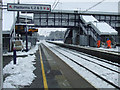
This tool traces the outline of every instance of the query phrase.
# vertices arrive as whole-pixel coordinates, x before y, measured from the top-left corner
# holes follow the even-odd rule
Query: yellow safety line
[[[44,67],[43,63],[42,56],[40,48],[39,47],[40,56],[41,66],[43,79],[44,87],[45,90],[48,90],[48,87],[46,77]]]

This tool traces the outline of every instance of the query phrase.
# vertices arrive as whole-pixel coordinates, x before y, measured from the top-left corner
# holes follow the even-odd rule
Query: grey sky
[[[57,5],[56,9],[79,9],[83,10],[87,9],[95,4],[100,1],[103,1],[101,0],[19,0],[20,2],[21,3],[30,3],[45,4],[49,4],[53,5],[54,1],[59,1],[58,5]],[[103,2],[94,8],[92,9],[94,10],[107,11],[111,11],[109,10],[113,11],[118,7],[117,4],[119,0],[104,0]],[[15,2],[13,1],[17,2],[18,0],[3,0],[5,4]],[[102,7],[103,5],[104,7],[105,8]],[[114,5],[114,9],[113,7]],[[104,10],[105,9],[107,10]]]
[[[33,3],[37,2],[42,3],[40,2],[44,3],[47,3],[57,1],[55,0],[20,0],[21,3]],[[81,0],[59,0],[59,2],[98,2],[103,0],[83,0],[85,1]],[[103,2],[118,2],[120,0],[106,0]],[[13,2],[14,0],[2,0],[5,2]],[[19,0],[15,0],[17,2]]]

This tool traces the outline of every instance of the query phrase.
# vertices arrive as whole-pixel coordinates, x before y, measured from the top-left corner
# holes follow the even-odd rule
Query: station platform
[[[93,86],[83,78],[71,68],[66,64],[57,56],[52,52],[45,46],[42,44],[39,45],[39,49],[36,53],[36,65],[35,63],[36,71],[35,69],[34,73],[37,77],[35,79],[29,87],[24,87],[27,88],[49,88],[47,89],[57,88],[61,89],[68,88],[72,88],[70,89],[77,88],[90,88],[95,89],[94,86]]]
[[[63,47],[67,48],[81,52],[91,55],[95,56],[99,58],[105,59],[116,63],[120,64],[120,59],[119,61],[120,55],[120,51],[119,53],[120,49],[119,47],[117,51],[112,51],[108,50],[100,49],[93,47],[88,47],[75,45],[69,44],[65,44],[53,42],[51,42],[47,41],[50,43]]]

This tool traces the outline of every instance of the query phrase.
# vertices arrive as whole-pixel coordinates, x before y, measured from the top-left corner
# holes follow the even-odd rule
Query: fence
[[[3,53],[5,53],[9,51],[10,51],[10,45],[12,47],[10,44],[10,37],[3,37]],[[28,49],[29,49],[33,46],[35,46],[37,41],[37,37],[34,37],[28,36]],[[15,39],[18,40],[22,40],[23,46],[25,50],[26,46],[26,37],[24,35],[23,37],[17,38]]]

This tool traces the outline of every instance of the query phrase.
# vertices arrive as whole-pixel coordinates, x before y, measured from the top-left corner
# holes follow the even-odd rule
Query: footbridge
[[[119,24],[120,20],[120,16],[118,13],[112,12],[98,12],[88,11],[86,12],[82,11],[64,10],[53,10],[55,11],[47,12],[27,12],[29,13],[33,13],[33,18],[28,17],[29,22],[30,23],[26,25],[30,27],[47,28],[68,28],[65,34],[64,42],[66,43],[83,45],[87,45],[94,46],[96,45],[96,41],[101,38],[105,43],[105,39],[108,38],[112,39],[112,40],[115,44],[116,40],[116,36],[120,35],[120,26]],[[25,21],[26,19],[26,17],[23,17],[19,15],[20,17],[17,16],[16,25],[21,25],[26,27]],[[23,11],[22,13],[24,13]]]
[[[119,27],[119,14],[117,13],[99,12],[91,12],[89,11],[85,12],[73,11],[65,10],[59,11],[61,10],[57,10],[47,13],[34,13],[34,23],[35,27],[47,27],[52,28],[50,27],[59,28],[68,28],[68,29],[65,34],[64,42],[67,43],[83,45],[96,46],[96,42],[99,38],[100,39],[105,43],[106,39],[109,38],[111,39],[114,44],[116,44],[117,40],[115,36],[120,34]]]

